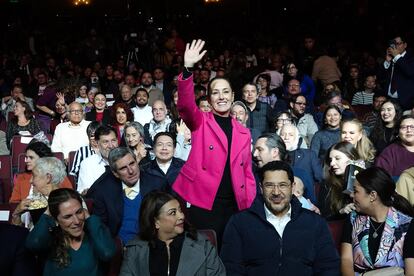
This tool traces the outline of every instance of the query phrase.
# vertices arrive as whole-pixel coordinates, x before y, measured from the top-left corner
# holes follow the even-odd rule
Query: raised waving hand
[[[193,40],[190,46],[190,42],[186,44],[186,49],[184,55],[184,66],[187,67],[193,67],[195,63],[196,63],[201,60],[207,51],[208,50],[203,50],[204,45],[205,41],[204,41],[200,39],[196,40]]]

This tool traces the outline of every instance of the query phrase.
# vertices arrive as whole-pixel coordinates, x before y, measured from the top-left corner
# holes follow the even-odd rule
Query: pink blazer
[[[179,94],[177,107],[180,115],[191,131],[192,135],[192,148],[187,161],[182,168],[176,180],[173,185],[173,190],[177,192],[183,199],[195,206],[206,209],[211,210],[224,170],[228,152],[228,146],[227,137],[215,120],[212,112],[206,113],[200,111],[195,103],[194,88],[192,76],[185,80],[180,74],[178,84],[178,88]],[[239,211],[250,207],[256,195],[256,184],[252,170],[251,141],[251,136],[249,130],[232,118],[232,142],[230,152],[230,167],[233,189]]]

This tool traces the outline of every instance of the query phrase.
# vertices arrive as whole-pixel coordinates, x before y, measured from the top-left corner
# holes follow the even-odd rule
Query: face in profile
[[[346,168],[350,161],[350,158],[344,153],[340,151],[333,149],[329,152],[330,168],[331,172],[338,176],[344,175]]]

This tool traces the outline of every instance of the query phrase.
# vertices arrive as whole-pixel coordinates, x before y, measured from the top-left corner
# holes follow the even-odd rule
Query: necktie
[[[124,188],[124,191],[127,198],[131,198],[133,194],[134,190],[133,192],[133,188],[129,187],[125,187],[127,188]]]

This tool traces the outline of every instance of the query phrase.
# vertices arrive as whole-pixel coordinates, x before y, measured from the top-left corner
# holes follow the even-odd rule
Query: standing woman
[[[256,195],[256,183],[252,172],[251,147],[251,138],[250,131],[230,116],[230,109],[235,96],[228,81],[222,78],[215,78],[210,82],[208,92],[212,112],[200,112],[195,103],[193,88],[193,77],[189,69],[202,59],[207,50],[202,51],[205,42],[201,40],[193,40],[191,44],[187,44],[184,59],[186,68],[179,78],[178,89],[178,109],[181,117],[191,131],[192,137],[192,149],[187,161],[183,167],[172,188],[186,201],[190,204],[189,215],[191,223],[199,229],[214,229],[217,234],[219,245],[226,224],[231,215],[240,210],[249,208]]]
[[[109,261],[115,253],[116,247],[109,231],[101,221],[99,217],[92,215],[82,206],[82,198],[76,191],[68,189],[58,189],[51,192],[48,199],[48,208],[30,233],[26,241],[26,247],[38,253],[47,253],[48,258],[44,268],[43,275],[52,275],[56,276],[65,275],[85,275],[92,276],[105,275],[103,271],[102,262]]]
[[[380,114],[371,133],[370,138],[376,149],[378,155],[389,145],[397,138],[398,134],[398,124],[401,118],[402,114],[402,110],[400,106],[395,99],[389,99],[383,103],[380,110]]]
[[[30,107],[26,102],[21,100],[17,100],[15,105],[13,109],[14,117],[9,123],[7,129],[7,133],[6,137],[7,145],[10,150],[10,143],[14,135],[21,135],[21,132],[28,132],[28,134],[33,136],[41,131],[40,127],[37,121],[33,116],[33,112]]]
[[[342,117],[340,109],[334,105],[328,106],[323,115],[324,125],[323,129],[316,132],[312,139],[310,149],[314,151],[322,163],[329,148],[340,141],[340,126]]]

